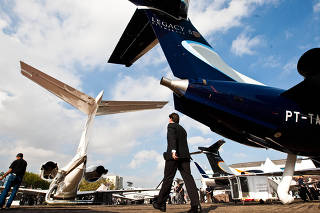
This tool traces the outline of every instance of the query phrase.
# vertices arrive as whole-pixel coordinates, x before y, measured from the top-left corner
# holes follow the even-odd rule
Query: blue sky
[[[1,67],[0,90],[0,169],[5,171],[17,152],[24,152],[30,171],[37,172],[42,164],[49,160],[56,161],[61,167],[70,160],[75,152],[86,117],[19,74],[19,60],[22,60],[92,96],[96,96],[101,89],[105,91],[104,100],[168,100],[169,104],[162,110],[97,117],[89,146],[89,165],[101,164],[108,168],[110,173],[124,176],[126,180],[134,181],[136,186],[151,187],[157,185],[162,178],[163,164],[162,153],[166,147],[166,127],[168,114],[173,111],[172,92],[158,84],[162,76],[173,76],[159,46],[153,49],[130,68],[106,63],[135,9],[134,5],[125,0],[110,1],[100,0],[57,0],[53,1],[45,0],[3,0],[0,4],[0,63]],[[214,1],[202,0],[192,0],[190,7],[190,20],[228,64],[238,71],[267,85],[284,89],[288,89],[303,80],[296,70],[297,59],[308,49],[320,46],[320,0],[305,1],[297,0],[218,0]],[[228,140],[220,153],[227,163],[234,163],[252,161],[263,161],[268,157],[272,159],[284,158],[285,154],[276,151],[250,148],[232,141]],[[182,115],[181,124],[188,130],[189,148],[193,151],[198,146],[208,146],[222,137],[212,132],[206,127]],[[198,156],[194,158],[205,168],[210,168],[204,156]],[[192,164],[194,178],[200,177]]]

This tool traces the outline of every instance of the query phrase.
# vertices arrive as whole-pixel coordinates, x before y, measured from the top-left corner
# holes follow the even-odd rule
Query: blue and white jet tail
[[[204,178],[209,178],[209,177],[206,173],[197,162],[194,161],[194,163],[199,171],[203,179]]]
[[[223,159],[222,159],[220,155],[219,150],[221,147],[225,142],[224,140],[220,140],[218,141],[209,147],[198,147],[198,148],[202,153],[206,154],[208,160],[214,174],[213,175],[213,176],[230,175],[234,175],[234,172],[232,172],[227,164],[226,165]]]
[[[122,64],[130,66],[137,60],[151,49],[159,42],[167,60],[175,77],[182,79],[186,79],[196,81],[212,80],[233,81],[255,84],[262,84],[236,71],[225,63],[198,31],[187,17],[188,15],[189,0],[130,0],[132,2],[138,6],[138,7],[123,34],[121,38],[109,60],[110,63]]]

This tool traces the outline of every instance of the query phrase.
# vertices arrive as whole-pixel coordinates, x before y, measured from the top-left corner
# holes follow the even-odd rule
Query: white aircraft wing
[[[84,113],[90,115],[92,107],[95,103],[94,98],[52,77],[29,65],[21,61],[20,62],[21,68],[21,72],[23,75],[65,101],[78,109]],[[135,111],[141,110],[158,109],[162,107],[169,102],[151,101],[101,101],[96,115],[102,115],[119,113]]]
[[[320,175],[320,168],[312,168],[308,169],[298,170],[294,171],[294,176],[311,175]],[[278,172],[259,173],[255,174],[260,176],[262,176],[260,175],[267,176],[282,176],[283,174],[283,172],[280,171]]]
[[[116,190],[112,190],[96,191],[78,191],[77,195],[91,194],[97,192],[105,192],[118,194],[118,193],[135,192],[151,191],[155,191],[159,190],[160,192],[160,189],[148,188],[144,189],[130,189]]]
[[[159,109],[163,107],[164,105],[168,103],[169,102],[149,101],[102,101],[98,108],[97,115],[102,115],[120,113],[137,111],[144,110],[155,109]]]
[[[20,192],[32,194],[45,194],[49,191],[48,190],[36,189],[32,189],[24,188],[20,187],[18,190],[18,192]],[[0,191],[4,189],[4,186],[0,186]]]
[[[145,196],[141,195],[140,196],[138,192],[137,195],[133,195],[129,197],[130,196],[117,194],[112,194],[113,197],[120,198],[124,200],[134,201],[138,201],[146,199],[145,198]]]
[[[320,168],[312,168],[308,169],[298,170],[294,171],[294,176],[312,175],[320,175]],[[283,172],[281,171],[277,171],[275,172],[257,173],[249,173],[242,175],[234,175],[237,176],[282,176],[283,174]],[[229,179],[227,178],[232,176],[221,176],[219,177],[214,177],[211,179],[216,179],[220,180],[225,179]]]

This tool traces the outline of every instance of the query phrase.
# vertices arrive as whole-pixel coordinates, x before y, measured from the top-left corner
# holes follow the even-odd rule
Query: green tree
[[[0,186],[3,186],[4,184],[4,179],[0,181]],[[0,176],[3,176],[5,173],[4,172],[0,172]]]
[[[83,178],[80,184],[79,189],[81,191],[93,191],[97,190],[100,186],[102,184],[106,185],[107,187],[108,185],[111,190],[115,188],[114,184],[108,180],[104,178],[101,178],[101,179],[95,182],[90,183],[88,182],[84,179]]]
[[[48,189],[50,184],[49,182],[44,180],[40,178],[40,176],[34,173],[30,172],[26,172],[23,178],[22,183],[21,185],[27,188],[33,188],[37,189],[39,188],[44,189]]]

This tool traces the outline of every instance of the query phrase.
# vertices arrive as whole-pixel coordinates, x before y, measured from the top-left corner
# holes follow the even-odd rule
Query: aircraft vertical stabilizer
[[[235,81],[244,83],[257,84],[262,85],[262,84],[238,72],[225,63],[193,25],[188,18],[189,1],[185,0],[153,0],[149,1],[145,0],[129,0],[139,7],[134,14],[110,58],[108,62],[130,66],[143,55],[154,47],[159,42],[172,71],[175,76],[181,79],[192,79],[196,81],[203,80],[212,80]]]
[[[50,179],[53,179],[45,198],[46,202],[52,204],[62,203],[66,201],[58,201],[54,199],[74,199],[77,194],[79,184],[83,177],[88,181],[97,181],[103,174],[107,173],[103,166],[93,167],[86,170],[87,155],[87,151],[89,140],[89,133],[96,115],[102,115],[127,112],[151,109],[158,109],[163,107],[168,102],[150,101],[102,101],[103,93],[102,90],[95,99],[46,74],[23,62],[20,62],[21,68],[21,73],[28,78],[57,96],[78,109],[88,115],[86,123],[83,130],[76,154],[70,162],[65,166],[57,171],[58,167],[54,162],[50,163],[54,165],[55,173]],[[47,174],[47,178],[52,173],[53,169],[45,171],[44,165],[42,168],[42,174]]]
[[[194,163],[199,171],[202,177],[205,178],[209,178],[209,177],[206,173],[200,166],[197,162],[194,161]]]
[[[230,169],[225,163],[223,159],[221,157],[219,153],[219,151],[220,147],[226,142],[223,140],[219,140],[214,144],[207,148],[205,147],[198,147],[198,149],[202,151],[206,155],[212,169],[214,173],[213,176],[229,175],[233,175],[234,174]]]

